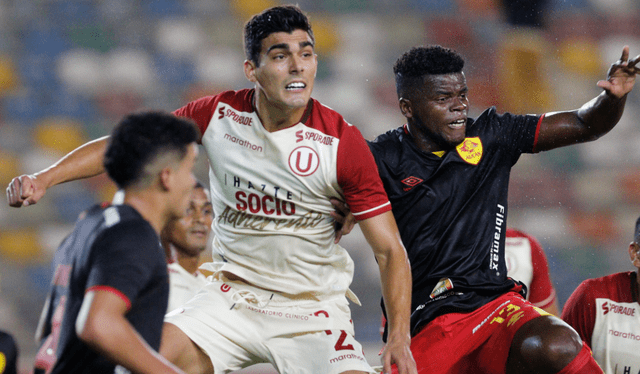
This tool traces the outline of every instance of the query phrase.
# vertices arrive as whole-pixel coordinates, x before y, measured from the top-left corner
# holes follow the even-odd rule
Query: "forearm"
[[[144,341],[124,317],[116,319],[110,318],[108,323],[93,324],[95,325],[82,333],[80,338],[91,347],[115,363],[128,369],[134,373],[148,374],[155,373],[183,373],[150,347]]]
[[[607,91],[603,91],[602,93],[582,106],[576,113],[578,118],[585,128],[585,132],[591,136],[590,140],[594,140],[611,130],[619,121],[624,111],[627,95],[620,98],[608,93]]]
[[[88,178],[100,174],[104,172],[103,160],[107,145],[108,140],[108,136],[106,136],[87,143],[77,148],[46,169],[36,173],[35,176],[45,184],[46,188],[62,183],[79,179]]]
[[[406,341],[410,340],[410,333],[411,295],[412,285],[411,270],[403,249],[391,251],[387,256],[377,256],[379,266],[380,270],[382,293],[384,300],[388,326],[388,342],[395,340]]]

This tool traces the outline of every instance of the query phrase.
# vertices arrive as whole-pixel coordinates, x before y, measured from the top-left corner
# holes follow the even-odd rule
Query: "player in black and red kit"
[[[639,57],[629,61],[629,47],[624,47],[621,59],[611,66],[607,80],[597,83],[605,91],[578,110],[535,115],[498,114],[495,108],[488,109],[475,119],[468,118],[468,91],[463,71],[464,61],[457,53],[439,46],[413,48],[404,54],[394,66],[400,108],[407,121],[405,125],[381,135],[370,144],[411,262],[413,278],[412,315],[412,349],[419,371],[425,373],[583,373],[602,372],[574,330],[560,320],[524,300],[522,285],[508,277],[504,258],[509,172],[522,153],[532,153],[596,139],[613,128],[622,115],[627,94],[634,85]]]
[[[182,373],[158,354],[169,289],[168,276],[164,252],[160,245],[159,233],[168,221],[184,215],[195,180],[192,170],[198,152],[197,143],[198,135],[195,126],[189,121],[165,113],[141,113],[128,116],[115,128],[105,154],[104,165],[109,175],[125,194],[123,204],[105,207],[97,205],[89,209],[84,217],[77,222],[74,230],[63,242],[55,254],[52,284],[37,333],[43,340],[34,364],[36,373]]]

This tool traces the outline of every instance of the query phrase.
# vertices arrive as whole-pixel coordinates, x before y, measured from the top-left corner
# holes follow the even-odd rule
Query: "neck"
[[[131,206],[151,225],[158,235],[170,219],[165,207],[166,198],[148,190],[140,191],[133,191],[125,190],[125,194],[124,203]]]
[[[189,273],[194,274],[197,272],[199,265],[199,255],[194,256],[183,252],[179,250],[173,245],[171,245],[173,257],[174,260]]]
[[[410,124],[407,124],[407,130],[410,135],[410,138],[417,147],[422,151],[426,153],[429,153],[441,151],[446,151],[440,146],[439,146],[419,131],[415,127]]]
[[[269,132],[273,132],[293,126],[301,121],[308,104],[302,107],[290,107],[275,105],[268,101],[261,90],[256,89],[254,95],[254,107],[264,128]]]

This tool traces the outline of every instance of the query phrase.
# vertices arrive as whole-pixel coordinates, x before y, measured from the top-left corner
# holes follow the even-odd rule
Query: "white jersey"
[[[576,289],[564,306],[562,318],[576,329],[584,341],[589,345],[592,350],[594,358],[607,374],[640,373],[640,304],[633,297],[633,290],[637,288],[636,272],[624,272],[585,281]]]
[[[167,267],[169,275],[169,282],[170,286],[169,291],[169,298],[167,312],[170,312],[183,304],[197,293],[198,290],[207,283],[204,275],[198,271],[196,274],[188,273],[178,262],[168,263]]]
[[[176,111],[176,115],[188,117],[195,121],[203,134],[202,142],[210,161],[211,197],[215,215],[212,240],[214,262],[203,265],[203,269],[228,271],[259,287],[283,293],[317,298],[347,293],[353,276],[353,263],[346,250],[334,243],[334,221],[329,215],[334,209],[328,198],[335,197],[347,202],[355,217],[360,220],[375,216],[391,209],[373,158],[360,132],[333,110],[312,99],[301,122],[288,128],[273,132],[266,131],[252,105],[254,90],[228,91],[197,100]]]
[[[556,293],[550,278],[548,264],[546,256],[539,242],[533,237],[523,232],[508,227],[506,234],[505,241],[505,260],[508,272],[508,276],[525,284],[527,288],[527,300],[537,307],[544,309],[548,307],[554,303],[556,299]]]

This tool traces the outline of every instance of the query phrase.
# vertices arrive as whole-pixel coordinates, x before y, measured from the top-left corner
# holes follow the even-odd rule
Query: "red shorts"
[[[510,292],[470,313],[450,313],[438,317],[426,325],[417,335],[412,338],[411,348],[419,373],[499,373],[505,373],[506,362],[513,337],[518,329],[525,323],[542,315],[550,315],[544,311],[534,306],[516,293]],[[393,373],[397,374],[395,367]]]

